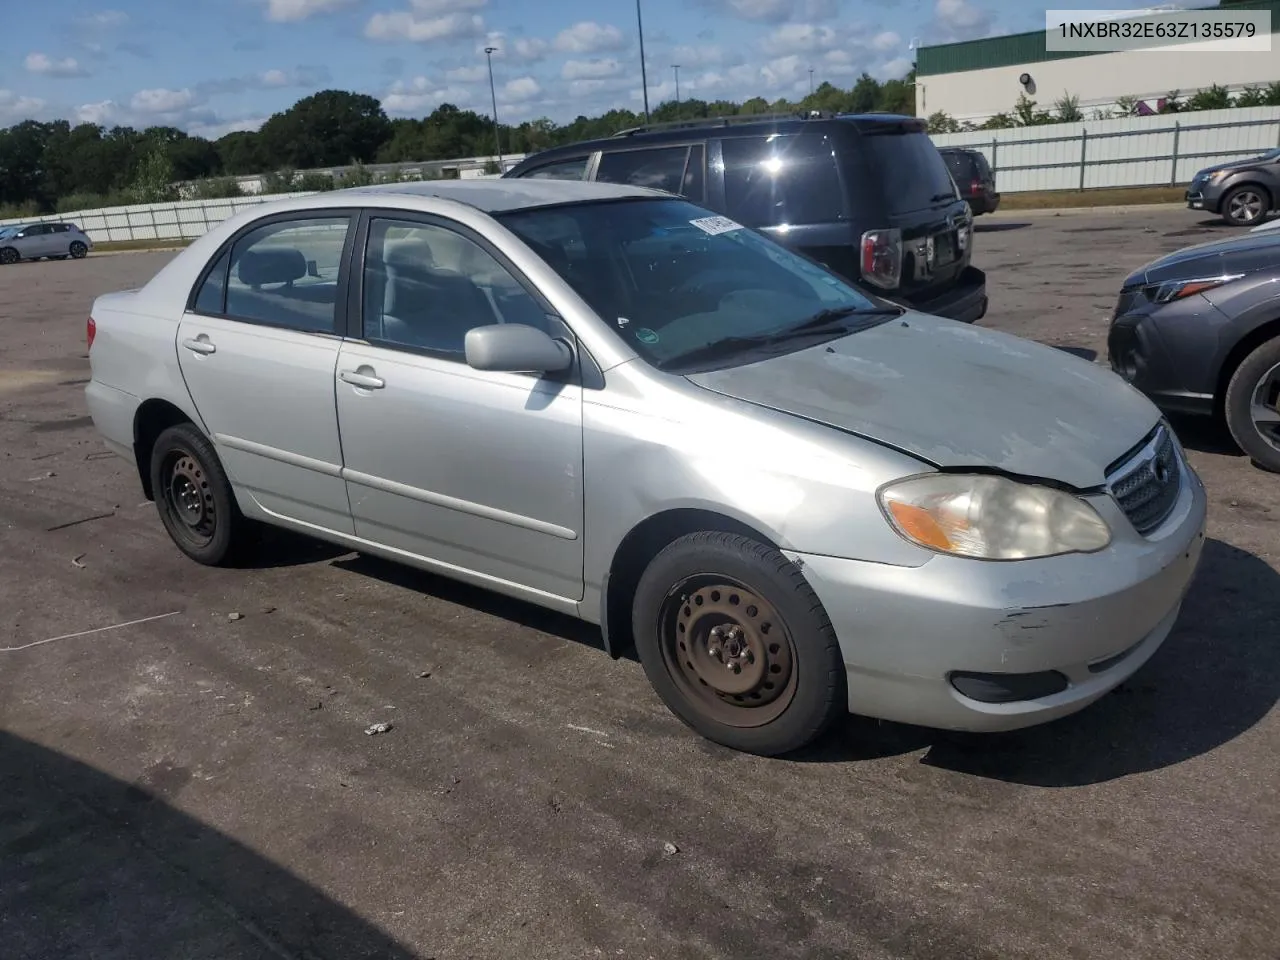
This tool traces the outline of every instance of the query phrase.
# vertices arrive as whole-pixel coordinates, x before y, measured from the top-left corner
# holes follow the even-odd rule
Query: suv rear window
[[[728,216],[749,227],[820,223],[844,219],[843,192],[837,169],[833,142],[827,135],[803,134],[760,137],[727,138],[722,141],[725,195]]]
[[[927,134],[922,132],[902,132],[887,128],[883,131],[864,132],[861,142],[873,169],[878,176],[883,194],[892,207],[900,211],[920,210],[956,198],[955,188],[947,165]]]

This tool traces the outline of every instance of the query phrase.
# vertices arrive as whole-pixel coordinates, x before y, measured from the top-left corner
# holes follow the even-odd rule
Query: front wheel
[[[1265,342],[1252,351],[1241,363],[1232,376],[1225,395],[1224,407],[1228,427],[1237,444],[1259,466],[1269,471],[1280,472],[1280,338]]]
[[[666,547],[647,567],[637,587],[633,609],[633,630],[641,661],[655,691],[674,714],[706,738],[740,751],[769,756],[791,753],[815,741],[847,710],[845,672],[835,632],[820,602],[799,569],[775,549],[744,536],[720,532],[704,532],[686,535]]]
[[[80,241],[74,241],[69,247],[70,256],[75,259],[82,259],[87,256],[88,250],[86,244]]]
[[[17,263],[20,257],[17,251],[11,247],[0,248],[0,264],[8,265]]]
[[[249,524],[238,508],[231,485],[211,443],[193,424],[184,423],[165,429],[158,438],[152,452],[150,470],[152,489],[161,521],[171,538],[183,553],[199,563],[212,566],[231,566],[249,538]]]
[[[1221,216],[1227,224],[1234,226],[1251,226],[1259,223],[1265,218],[1271,207],[1271,198],[1263,188],[1247,184],[1235,188],[1228,192],[1221,202]]]

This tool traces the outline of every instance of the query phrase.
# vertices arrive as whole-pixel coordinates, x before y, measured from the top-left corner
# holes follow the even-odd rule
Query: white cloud
[[[76,23],[83,27],[102,29],[111,29],[124,25],[130,19],[126,13],[116,10],[105,10],[79,18]]]
[[[542,91],[541,87],[533,77],[525,76],[510,81],[502,86],[502,96],[505,101],[513,103],[529,101],[539,96]]]
[[[726,57],[724,52],[719,46],[712,44],[704,45],[690,45],[678,46],[673,49],[671,58],[673,62],[677,62],[691,66],[697,65],[717,65],[723,63]]]
[[[892,31],[884,31],[872,38],[870,46],[877,51],[885,52],[901,48],[903,42],[901,37],[896,33]]]
[[[475,9],[481,9],[487,5],[487,0],[410,0],[411,6],[420,13],[428,15],[437,15]]]
[[[173,90],[162,88],[140,90],[130,99],[130,108],[138,113],[147,114],[173,114],[184,110],[196,104],[196,95],[189,89]]]
[[[7,89],[0,89],[0,123],[9,124],[36,117],[45,111],[47,104],[43,99],[18,95]]]
[[[912,66],[912,59],[905,57],[898,57],[881,64],[877,65],[870,70],[872,76],[882,82],[893,79],[900,80],[909,72]]]
[[[587,60],[568,60],[563,64],[560,75],[564,80],[597,79],[608,78],[617,76],[623,72],[622,66],[616,58],[602,59],[597,59]]]
[[[289,85],[289,77],[284,71],[277,69],[272,69],[261,74],[259,79],[262,85],[269,88],[282,87]]]
[[[41,52],[31,52],[25,59],[24,63],[27,71],[35,74],[52,77],[78,77],[88,75],[86,70],[74,58],[54,59]]]
[[[761,41],[761,47],[767,53],[778,56],[792,54],[818,52],[833,48],[841,43],[841,38],[832,27],[803,23],[789,23],[777,27]]]
[[[471,92],[466,88],[446,85],[442,87],[432,83],[424,76],[418,76],[408,81],[396,81],[382,100],[382,106],[388,114],[426,114],[442,103],[447,102],[462,106],[468,105],[472,98]]]
[[[581,21],[561,31],[554,40],[554,45],[557,50],[569,53],[592,53],[623,49],[627,40],[617,26],[602,24],[592,21]]]
[[[994,13],[967,0],[936,0],[933,18],[930,22],[926,32],[930,37],[943,42],[951,42],[977,38],[992,34],[995,20]]]
[[[259,0],[265,7],[264,15],[267,20],[274,22],[299,22],[319,14],[331,13],[359,2],[359,0]]]
[[[74,119],[79,122],[100,125],[110,125],[119,121],[122,111],[118,104],[110,99],[98,102],[81,105],[73,110]]]
[[[477,36],[484,33],[484,21],[482,16],[458,11],[435,16],[420,17],[415,11],[397,11],[395,12],[374,14],[367,23],[364,31],[367,38],[387,42],[407,41],[423,43],[455,38]]]
[[[446,78],[450,83],[475,83],[486,79],[488,74],[486,65],[481,64],[477,65],[460,67],[447,71]]]
[[[521,37],[510,39],[503,32],[495,31],[487,34],[485,39],[475,47],[477,55],[484,56],[484,47],[494,47],[493,59],[508,59],[519,62],[532,63],[546,58],[552,45],[544,39]]]

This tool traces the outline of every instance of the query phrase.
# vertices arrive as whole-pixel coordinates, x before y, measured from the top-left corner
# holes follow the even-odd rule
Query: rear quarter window
[[[928,135],[922,132],[901,132],[888,128],[883,131],[865,131],[859,141],[871,172],[877,179],[889,208],[901,211],[912,211],[939,205],[956,196],[951,174],[946,163]]]
[[[846,219],[844,195],[837,167],[833,140],[824,133],[725,138],[721,143],[724,169],[725,201],[729,217],[747,226],[758,227],[822,223]]]

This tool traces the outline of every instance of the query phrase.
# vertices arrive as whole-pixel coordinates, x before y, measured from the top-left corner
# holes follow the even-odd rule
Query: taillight
[[[94,319],[90,316],[87,321],[86,326],[86,338],[87,348],[91,350],[96,334],[96,324]]]
[[[902,263],[902,246],[900,229],[869,230],[863,234],[861,240],[861,275],[865,280],[882,288],[889,289],[896,288],[900,282]]]
[[[982,191],[982,181],[978,179],[973,179],[970,188],[972,194],[980,194]]]

